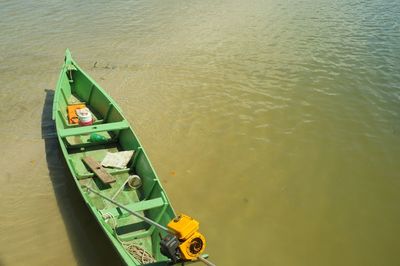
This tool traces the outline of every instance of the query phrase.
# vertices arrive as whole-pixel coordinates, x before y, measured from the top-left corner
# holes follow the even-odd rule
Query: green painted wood
[[[60,137],[74,136],[93,133],[98,132],[105,131],[109,131],[120,130],[129,128],[129,124],[125,121],[120,121],[122,122],[117,122],[106,124],[95,125],[91,126],[87,126],[77,127],[60,130],[60,134],[59,132]]]
[[[96,176],[105,184],[107,184],[112,183],[116,181],[114,177],[108,173],[106,169],[99,163],[91,157],[87,156],[89,157],[85,157],[82,159],[85,163]]]
[[[127,204],[129,205],[125,205],[129,210],[137,212],[143,211],[163,206],[165,203],[162,197],[157,198],[153,199]],[[115,208],[111,208],[99,211],[103,214],[108,213],[110,213],[116,217],[122,215],[126,215],[129,213],[124,210],[117,207]]]
[[[64,63],[61,69],[55,92],[53,104],[53,118],[56,126],[59,143],[66,162],[79,191],[94,217],[126,265],[140,265],[141,263],[130,254],[121,243],[122,238],[129,243],[137,244],[155,257],[158,262],[152,265],[168,265],[168,259],[159,253],[159,231],[149,226],[144,227],[137,226],[141,221],[137,218],[118,209],[113,205],[93,193],[88,193],[83,186],[89,186],[105,195],[114,195],[127,179],[131,175],[135,174],[140,176],[143,184],[138,190],[124,190],[115,198],[119,203],[133,210],[143,212],[146,217],[157,221],[164,226],[176,216],[156,173],[153,168],[144,149],[129,123],[124,116],[119,106],[90,76],[86,74],[72,58],[68,49],[65,55]],[[91,157],[99,163],[108,152],[128,151],[133,150],[137,151],[129,163],[127,169],[105,169],[116,181],[109,184],[104,184],[89,171],[82,161],[84,157]],[[68,124],[66,108],[68,104],[77,101],[84,102],[97,118],[93,126],[81,126]],[[121,234],[121,238],[117,238],[114,231],[102,214],[106,211],[116,214],[117,227]],[[88,139],[90,134],[96,132],[106,133],[108,141],[100,143],[90,143]]]

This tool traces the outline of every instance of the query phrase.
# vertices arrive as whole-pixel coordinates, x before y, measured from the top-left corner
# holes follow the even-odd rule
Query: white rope
[[[156,262],[155,258],[151,255],[144,249],[132,243],[127,243],[121,242],[124,246],[126,250],[142,264],[144,264]]]
[[[117,222],[114,216],[110,213],[105,213],[101,216],[103,216],[103,218],[106,222],[107,224],[109,220],[112,220],[113,221],[113,225],[109,224],[114,231],[117,226]]]
[[[113,230],[114,234],[116,238],[130,254],[142,264],[146,264],[156,262],[155,258],[143,248],[139,247],[139,246],[132,243],[128,243],[123,241],[119,238],[117,232],[116,234],[117,221],[113,214],[111,213],[104,213],[102,216],[105,221],[110,225]],[[112,224],[108,223],[108,221],[112,221]]]

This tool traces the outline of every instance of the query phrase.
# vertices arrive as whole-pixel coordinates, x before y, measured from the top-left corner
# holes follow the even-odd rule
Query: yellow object
[[[206,244],[205,238],[202,234],[198,232],[199,226],[199,222],[188,216],[183,214],[182,214],[167,224],[168,228],[175,232],[180,242],[179,249],[184,260],[196,260],[199,255],[204,251]]]
[[[78,115],[77,117],[76,111],[77,109],[81,109],[86,107],[86,105],[81,103],[77,104],[72,104],[67,106],[68,118],[70,124],[78,124],[79,122]]]

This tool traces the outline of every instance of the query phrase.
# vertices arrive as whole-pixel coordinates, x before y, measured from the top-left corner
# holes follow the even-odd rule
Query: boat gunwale
[[[76,173],[70,161],[70,155],[66,147],[63,142],[63,138],[60,134],[64,128],[62,128],[63,122],[58,120],[62,119],[56,114],[60,110],[59,101],[62,88],[61,84],[63,76],[68,71],[67,67],[69,62],[71,64],[89,80],[110,102],[122,117],[122,121],[125,121],[128,126],[125,130],[130,130],[136,139],[138,144],[138,147],[147,159],[150,168],[154,175],[155,182],[157,182],[166,200],[167,200],[166,205],[168,205],[174,215],[177,215],[160,180],[138,136],[133,129],[131,124],[126,118],[121,109],[111,96],[107,94],[103,88],[74,61],[68,48],[65,53],[64,63],[63,64],[57,81],[53,100],[52,113],[52,119],[55,124],[57,137],[66,163],[84,202],[95,217],[100,226],[112,243],[114,247],[120,255],[124,262],[128,265],[133,262],[136,265],[142,265],[139,261],[134,258],[123,246],[121,242],[107,229],[108,225],[100,214],[100,210],[93,205],[89,196],[80,183]],[[168,265],[169,260],[161,261],[154,263],[154,265]]]

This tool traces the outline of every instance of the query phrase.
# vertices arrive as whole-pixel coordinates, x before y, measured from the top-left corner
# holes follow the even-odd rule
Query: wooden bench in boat
[[[156,228],[154,225],[149,226],[140,220],[129,224],[117,225],[116,232],[121,240],[128,241],[132,241],[132,240],[146,237],[151,236]],[[139,210],[143,211],[148,210],[155,208],[160,208],[157,215],[154,220],[157,223],[159,223],[166,210],[168,206],[168,202],[163,192],[161,194],[164,204],[160,205],[161,203],[160,198],[152,199],[126,205],[127,208],[133,210],[131,206],[133,206],[140,203],[141,204],[136,206],[141,207]],[[123,219],[127,219],[130,214],[127,212],[119,208],[111,208],[104,210],[100,211],[102,215],[106,213],[111,213],[114,217],[118,217],[118,220]]]
[[[124,206],[128,209],[135,212],[139,212],[159,207],[163,206],[165,204],[165,200],[161,197],[160,197],[152,199],[146,200],[145,200],[133,203]],[[107,209],[103,210],[99,210],[102,215],[108,213],[116,217],[120,216],[129,215],[129,213],[125,210],[118,207],[115,207]]]
[[[95,173],[88,171],[86,166],[82,159],[84,158],[79,154],[72,154],[68,160],[72,169],[76,175],[76,179],[80,180],[94,177]],[[134,168],[134,166],[139,157],[142,153],[142,147],[138,147],[134,153],[133,157],[127,167],[123,169],[105,168],[108,173],[113,176],[127,173]],[[112,150],[108,149],[104,149],[102,154],[99,156],[97,156],[93,159],[97,159],[99,161],[103,158],[107,152],[118,152],[118,149]],[[87,156],[91,154],[90,153],[85,155]],[[81,145],[77,145],[78,147]]]
[[[116,181],[116,178],[108,173],[105,168],[103,168],[101,164],[100,164],[95,160],[91,157],[85,157],[82,159],[85,163],[93,172],[104,184],[108,184],[112,183]]]
[[[59,130],[59,136],[63,138],[70,136],[74,136],[93,133],[98,132],[105,131],[109,131],[120,130],[129,128],[129,123],[125,120],[123,121],[110,123],[94,125],[90,126],[84,126],[71,128],[63,129]]]

